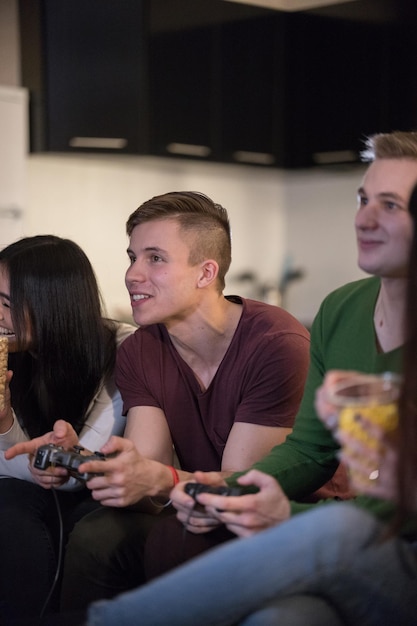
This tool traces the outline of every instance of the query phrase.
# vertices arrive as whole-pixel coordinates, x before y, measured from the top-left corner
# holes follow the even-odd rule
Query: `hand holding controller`
[[[46,444],[38,448],[34,462],[34,467],[38,469],[44,470],[51,466],[59,466],[65,468],[74,477],[81,481],[86,481],[100,474],[84,473],[78,473],[78,467],[83,463],[94,460],[104,460],[108,457],[100,452],[95,452],[91,455],[84,455],[80,452],[85,449],[81,446],[75,446],[71,450],[66,450],[59,446],[52,444]]]

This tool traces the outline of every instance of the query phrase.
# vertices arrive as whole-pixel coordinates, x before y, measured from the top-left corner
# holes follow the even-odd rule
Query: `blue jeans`
[[[136,590],[125,593],[112,600],[97,602],[88,611],[87,626],[135,626],[139,623],[149,626],[226,626],[239,623],[246,626],[258,626],[275,623],[296,626],[328,625],[377,626],[410,626],[417,623],[417,563],[415,551],[411,545],[397,538],[379,541],[383,528],[373,517],[351,504],[339,503],[318,507],[257,535],[225,544]],[[311,602],[316,605],[315,622],[303,609]]]

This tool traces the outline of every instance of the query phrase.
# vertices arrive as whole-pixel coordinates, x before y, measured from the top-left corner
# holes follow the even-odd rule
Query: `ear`
[[[218,274],[219,268],[218,263],[214,260],[210,259],[204,261],[201,265],[201,269],[199,278],[198,283],[199,288],[205,287],[216,281]]]

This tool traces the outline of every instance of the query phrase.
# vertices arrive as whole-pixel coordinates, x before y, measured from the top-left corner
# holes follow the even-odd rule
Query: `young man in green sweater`
[[[403,337],[403,319],[407,279],[408,256],[413,230],[408,204],[412,189],[417,180],[417,132],[396,132],[370,137],[363,159],[371,161],[358,192],[358,209],[355,219],[359,268],[373,276],[346,285],[331,293],[323,302],[313,324],[311,335],[311,361],[303,398],[293,431],[282,444],[272,449],[271,453],[251,467],[262,473],[236,473],[229,477],[196,472],[196,481],[218,485],[223,477],[229,485],[256,485],[260,492],[244,498],[226,498],[205,493],[197,497],[205,509],[193,509],[194,501],[184,491],[184,485],[180,483],[171,494],[180,521],[195,535],[205,534],[223,523],[235,535],[245,536],[279,523],[309,506],[305,501],[311,494],[330,479],[339,466],[337,455],[339,446],[317,416],[314,406],[315,392],[322,383],[325,373],[332,369],[356,370],[372,373],[401,370]],[[150,556],[157,557],[166,546],[150,537]],[[186,536],[190,551],[193,537]],[[207,540],[207,548],[214,543]]]

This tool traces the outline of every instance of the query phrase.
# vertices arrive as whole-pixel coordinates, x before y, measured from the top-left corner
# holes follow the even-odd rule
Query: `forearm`
[[[311,494],[331,479],[338,466],[338,462],[333,450],[324,451],[319,454],[315,453],[307,454],[287,439],[285,443],[275,447],[269,454],[260,461],[254,464],[251,469],[256,469],[272,476],[277,480],[285,493],[291,499],[301,499]],[[237,484],[237,478],[247,472],[240,472],[226,478],[226,482],[233,486]]]
[[[28,441],[29,438],[25,432],[20,425],[16,417],[13,412],[11,422],[9,422],[9,428],[3,432],[0,433],[0,450],[4,451],[13,445],[24,441]]]
[[[7,461],[4,457],[4,452],[0,450],[0,476],[5,476],[13,478],[17,478],[23,480],[31,482],[35,482],[31,473],[29,470],[29,461],[27,455],[22,455],[18,456],[13,459]]]
[[[154,468],[153,474],[154,478],[152,489],[148,489],[147,494],[138,501],[128,507],[149,514],[159,514],[164,509],[172,504],[170,495],[173,489],[179,482],[188,481],[193,479],[193,474],[177,469],[172,466],[157,462]]]

